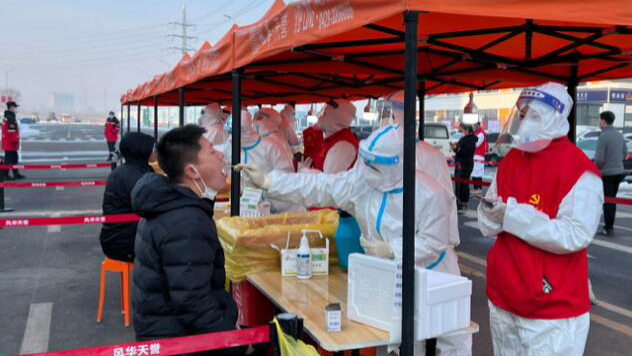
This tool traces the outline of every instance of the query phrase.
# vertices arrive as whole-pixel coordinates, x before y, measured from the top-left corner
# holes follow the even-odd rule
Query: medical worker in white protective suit
[[[301,142],[296,134],[295,117],[295,110],[293,106],[289,104],[286,104],[280,113],[282,119],[281,122],[281,130],[286,140],[291,148],[293,153],[299,152],[301,148]]]
[[[510,356],[542,355],[553,356],[583,356],[590,322],[586,247],[590,244],[599,224],[603,199],[602,184],[598,170],[581,150],[566,138],[569,128],[567,118],[573,103],[564,86],[556,83],[548,83],[533,89],[523,89],[512,114],[501,132],[500,138],[513,136],[514,147],[503,159],[485,198],[493,204],[481,202],[478,207],[478,221],[482,233],[487,236],[498,236],[487,258],[487,283],[486,290],[489,302],[491,332],[495,355]]]
[[[227,135],[224,130],[224,124],[225,122],[222,111],[218,103],[212,102],[205,106],[202,114],[198,120],[198,124],[206,129],[207,131],[204,135],[213,146],[224,144],[227,138]]]
[[[241,162],[245,164],[253,164],[260,168],[263,172],[267,173],[276,170],[284,172],[293,173],[294,171],[291,152],[279,145],[278,141],[270,137],[261,137],[254,128],[251,114],[246,110],[242,108],[241,117]],[[302,211],[306,210],[302,207],[274,199],[269,199],[272,213],[277,213],[289,211]],[[224,154],[225,161],[230,164],[232,155],[231,137],[229,137],[226,144],[221,147]],[[227,121],[225,126],[227,134],[230,134],[232,127],[232,115]],[[242,181],[243,186],[248,187],[255,187],[247,176]]]
[[[384,258],[402,259],[403,159],[402,131],[399,125],[387,125],[373,133],[360,143],[358,162],[351,170],[336,174],[317,173],[291,174],[275,171],[265,174],[255,166],[241,166],[255,184],[267,190],[269,195],[307,206],[336,206],[348,212],[356,218],[362,234],[361,245],[367,254]],[[428,175],[417,169],[415,194],[416,208],[415,265],[459,275],[458,260],[453,247],[459,244],[456,202],[452,194]],[[438,345],[442,355],[471,355],[471,336],[466,336],[439,338]],[[424,342],[416,344],[418,355],[423,355]]]
[[[292,155],[292,150],[282,129],[282,124],[283,120],[280,113],[272,108],[262,108],[256,112],[253,118],[253,124],[257,133],[262,137],[269,137],[274,140],[278,141],[278,146],[284,150],[290,152]]]
[[[355,164],[358,154],[359,142],[350,127],[355,116],[356,108],[352,103],[346,100],[338,99],[326,103],[318,117],[317,123],[324,133],[324,139],[320,151],[315,154],[313,160],[310,162],[314,172],[337,173],[351,169]],[[301,172],[307,172],[304,168]]]
[[[416,146],[416,168],[422,170],[433,178],[440,184],[453,194],[453,186],[449,169],[446,158],[441,152],[425,141],[419,141]],[[404,119],[404,90],[392,92],[378,103],[379,122],[383,125],[393,123],[403,125]]]

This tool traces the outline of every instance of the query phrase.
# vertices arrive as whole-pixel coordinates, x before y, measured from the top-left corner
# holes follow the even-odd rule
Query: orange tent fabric
[[[181,87],[186,87],[186,103],[199,104],[213,100],[230,101],[232,91],[230,72],[237,68],[245,68],[242,84],[244,104],[292,102],[320,102],[336,97],[358,98],[376,97],[403,87],[403,12],[407,10],[421,10],[418,26],[419,39],[418,71],[428,94],[529,86],[552,80],[566,83],[574,80],[583,81],[632,77],[632,1],[608,0],[585,2],[576,0],[520,1],[466,0],[456,2],[432,0],[353,0],[301,1],[286,5],[278,0],[258,22],[240,27],[235,26],[211,49],[200,50],[191,61],[183,62],[156,83],[123,97],[122,102],[145,100],[160,93],[160,105],[177,105],[177,95],[171,92]]]

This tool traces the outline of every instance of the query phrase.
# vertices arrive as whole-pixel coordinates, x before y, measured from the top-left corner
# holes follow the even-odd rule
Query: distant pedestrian
[[[155,139],[147,134],[136,132],[132,132],[123,136],[120,145],[121,154],[126,162],[117,168],[109,174],[103,198],[103,214],[126,214],[133,213],[131,197],[131,193],[136,183],[144,174],[152,171],[148,162],[156,159],[152,156],[154,151]],[[104,223],[99,238],[102,249],[105,255],[112,259],[130,262],[134,262],[134,244],[138,222],[130,222],[126,223]]]
[[[115,113],[111,111],[108,116],[106,121],[104,134],[105,134],[107,144],[109,153],[107,161],[111,161],[114,155],[116,142],[117,142],[120,129],[120,121],[116,118]]]
[[[474,166],[474,156],[476,148],[477,138],[471,125],[461,123],[459,129],[459,130],[464,136],[452,147],[455,152],[455,161],[456,165],[455,172],[455,176],[458,178],[469,180]],[[470,192],[469,189],[469,184],[463,183],[457,181],[455,185],[455,194],[457,197],[457,202],[458,210],[461,211],[466,210],[468,205]]]
[[[625,140],[623,136],[618,130],[613,127],[615,116],[611,111],[605,111],[600,114],[600,126],[602,130],[598,140],[594,159],[594,163],[601,172],[605,197],[616,197],[619,186],[624,177],[624,169],[623,162],[627,156],[628,152]],[[603,203],[604,223],[604,229],[602,234],[610,237],[614,237],[614,225],[616,210],[616,205],[611,203]]]
[[[9,101],[7,104],[7,110],[5,110],[2,125],[2,148],[4,151],[4,164],[9,165],[17,165],[19,160],[18,151],[20,147],[20,138],[19,127],[16,115],[19,104],[13,101]],[[13,177],[9,177],[9,170],[2,170],[2,175],[4,179],[15,180],[23,179],[26,177],[19,173],[18,169],[13,169]]]
[[[472,180],[478,181],[482,181],[483,175],[484,177],[485,154],[487,154],[488,146],[485,132],[480,123],[475,124],[475,129],[474,133],[477,137],[476,148],[474,156],[474,164],[472,174]],[[474,189],[475,193],[480,193],[482,189],[482,185],[474,185]]]

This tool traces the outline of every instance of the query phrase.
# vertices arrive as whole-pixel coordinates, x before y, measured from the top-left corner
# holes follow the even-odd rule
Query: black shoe
[[[14,175],[12,179],[15,180],[19,180],[27,178],[24,175],[17,173],[15,174]]]

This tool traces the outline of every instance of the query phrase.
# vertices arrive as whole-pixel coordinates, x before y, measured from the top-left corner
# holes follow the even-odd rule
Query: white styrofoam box
[[[359,254],[349,255],[347,313],[350,320],[357,321],[390,332],[390,342],[397,343],[401,342],[401,308],[396,307],[396,279],[397,265],[395,261]],[[415,267],[415,340],[424,340],[467,327],[470,322],[470,310],[471,282],[467,278]]]

